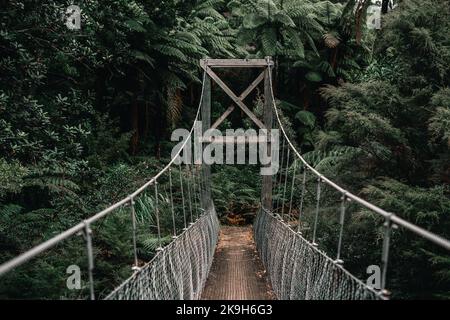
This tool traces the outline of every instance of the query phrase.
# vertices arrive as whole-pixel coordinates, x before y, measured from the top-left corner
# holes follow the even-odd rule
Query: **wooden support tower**
[[[202,104],[202,134],[210,128],[216,129],[231,113],[235,108],[235,104],[256,124],[259,129],[267,129],[269,133],[272,128],[273,118],[272,97],[269,78],[270,74],[268,68],[273,67],[273,61],[269,56],[264,59],[204,59],[200,60],[200,65],[205,71],[207,75],[205,80],[204,89],[204,94]],[[213,70],[215,68],[259,68],[263,70],[254,81],[238,96],[227,86]],[[211,125],[211,79],[231,98],[233,102],[223,114]],[[264,102],[263,119],[262,121],[245,105],[244,100],[264,79]],[[262,206],[268,210],[272,210],[272,175],[262,176],[262,192],[261,196]],[[202,196],[202,201],[204,208],[208,209],[211,204],[211,169],[209,165],[203,164],[202,171],[205,182],[205,187]],[[223,139],[219,142],[228,143],[236,143],[235,139]],[[270,155],[271,149],[271,143],[269,138],[268,145],[268,155]],[[254,139],[250,138],[242,141],[249,142],[259,138],[255,137]]]

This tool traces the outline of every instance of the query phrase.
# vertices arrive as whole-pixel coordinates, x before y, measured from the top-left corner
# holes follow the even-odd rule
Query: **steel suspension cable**
[[[300,202],[299,208],[298,225],[297,232],[300,233],[301,233],[301,221],[303,214],[303,209],[304,199],[306,191],[306,172],[307,174],[306,166],[303,166],[303,171],[302,188]]]
[[[12,259],[0,265],[0,277],[6,273],[32,259],[43,252],[53,247],[59,243],[81,232],[85,229],[86,223],[91,224],[99,220],[125,205],[129,203],[149,187],[173,165],[188,142],[191,138],[193,133],[196,121],[198,121],[203,100],[205,91],[205,86],[206,72],[203,72],[202,88],[199,103],[192,127],[191,128],[188,136],[180,146],[179,149],[167,165],[148,181],[132,193],[126,197],[71,228],[40,244]]]
[[[173,237],[175,238],[177,237],[176,224],[175,217],[175,213],[173,199],[173,191],[172,174],[172,170],[173,169],[169,168],[169,180],[170,196],[170,200],[171,210],[173,229]]]
[[[155,212],[157,228],[158,243],[158,247],[157,250],[161,250],[162,249],[161,232],[160,226],[159,211],[159,205],[158,196],[159,198],[158,191],[158,183],[156,180],[154,184],[155,200]]]
[[[195,167],[196,166],[192,165],[190,167],[191,180],[193,191],[194,206],[194,210],[196,214],[196,221],[199,217],[199,210],[197,198],[196,185],[196,178]]]
[[[325,183],[350,199],[370,210],[386,218],[389,218],[392,223],[401,226],[410,231],[450,251],[450,241],[442,237],[424,229],[407,221],[392,213],[388,212],[369,202],[355,195],[332,181],[323,175],[309,164],[301,155],[290,140],[282,124],[274,96],[272,80],[272,73],[268,59],[269,87],[271,96],[272,104],[277,122],[284,138],[285,138],[289,146],[297,157],[302,162],[304,166]]]
[[[285,141],[283,138],[283,142],[281,150],[281,161],[279,171],[279,178],[277,184],[277,191],[276,204],[274,210],[277,210],[279,205],[281,189],[282,177],[282,173],[284,161],[284,153],[285,145]]]
[[[290,148],[288,148],[287,151],[287,156],[285,172],[285,177],[283,193],[282,202],[282,207],[281,216],[284,217],[284,213],[285,197],[286,193],[288,176],[289,168],[289,162],[290,152]]]
[[[381,215],[385,220],[381,263],[382,261],[381,289],[378,293],[384,298],[388,291],[385,290],[386,286],[387,270],[388,266],[391,231],[396,225],[401,226],[417,235],[426,239],[450,251],[450,241],[409,222],[390,212],[388,212],[369,202],[353,194],[332,181],[319,172],[308,163],[297,150],[287,135],[281,121],[280,116],[273,92],[272,81],[272,75],[270,65],[270,60],[268,57],[267,63],[269,86],[272,104],[279,128],[281,129],[283,141],[287,142],[288,146],[302,163],[304,167],[302,191],[298,227],[298,232],[300,232],[300,221],[303,209],[303,201],[306,190],[305,181],[306,183],[306,170],[309,170],[317,179],[316,203],[312,242],[312,247],[316,247],[318,221],[320,208],[321,192],[321,184],[328,185],[340,193],[343,198],[341,209],[340,227],[337,258],[333,261],[335,265],[340,265],[341,259],[340,260],[345,209],[345,200],[351,200],[377,214]],[[276,272],[270,276],[276,276]],[[324,268],[330,267],[325,265]]]
[[[293,198],[295,182],[297,165],[297,159],[294,159],[293,167],[293,172],[291,185],[290,198],[288,216],[289,221],[291,216]]]
[[[180,160],[179,169],[179,178],[180,186],[182,201],[182,207],[184,223],[184,228],[186,231],[187,227],[187,221],[185,205],[184,189],[183,184],[183,177],[181,165],[181,161]]]
[[[194,222],[193,217],[192,199],[191,184],[191,176],[190,169],[188,164],[186,164],[187,172],[187,185],[189,205],[190,217],[191,222],[189,223],[193,223]]]

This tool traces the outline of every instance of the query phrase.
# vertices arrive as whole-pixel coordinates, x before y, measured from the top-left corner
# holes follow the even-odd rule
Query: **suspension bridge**
[[[191,129],[189,135],[168,164],[144,185],[128,196],[111,206],[0,266],[0,277],[29,261],[62,242],[81,233],[84,235],[88,265],[90,299],[96,299],[94,270],[95,266],[92,225],[124,208],[129,208],[134,261],[129,261],[134,273],[104,298],[112,300],[134,299],[139,300],[216,299],[344,299],[348,300],[371,299],[387,299],[387,282],[390,241],[392,228],[402,228],[445,249],[450,250],[449,241],[376,206],[360,198],[324,176],[306,161],[289,138],[281,120],[272,89],[272,74],[273,61],[268,57],[264,59],[202,59],[200,64],[204,71],[200,103],[194,121],[202,121],[202,132],[218,127],[237,105],[259,128],[269,131],[277,127],[281,132],[282,143],[279,174],[262,176],[261,206],[251,229],[223,227],[219,238],[221,228],[211,194],[211,166],[206,164],[196,165],[185,164],[180,161],[182,149],[193,135],[195,122]],[[348,271],[344,266],[341,254],[346,211],[349,201],[384,218],[384,233],[381,249],[381,288],[371,287]],[[136,199],[145,192],[154,192],[155,205],[154,210],[159,245],[153,258],[145,264],[139,263],[136,229]],[[324,195],[322,191],[324,187],[330,188],[340,196],[339,232],[336,255],[332,257],[321,249],[317,227]],[[258,68],[262,72],[239,97],[226,85],[214,71],[219,68]],[[160,222],[161,214],[159,200],[158,182],[162,180],[168,181],[170,192],[168,200],[173,222],[173,241],[163,246]],[[213,80],[234,102],[211,127],[211,84]],[[308,194],[308,176],[313,177],[314,201],[313,222],[310,227],[313,239],[307,240],[303,233],[302,225],[305,199]],[[243,101],[262,81],[264,85],[263,121],[259,119]],[[184,227],[180,233],[175,224],[175,205],[181,206]],[[180,196],[175,197],[173,190],[178,182]],[[300,184],[300,195],[294,194]]]

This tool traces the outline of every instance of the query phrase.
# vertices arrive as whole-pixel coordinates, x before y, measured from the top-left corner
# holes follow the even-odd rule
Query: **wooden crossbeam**
[[[267,129],[264,125],[253,113],[242,101],[239,97],[237,97],[231,89],[221,80],[209,66],[205,65],[204,64],[203,68],[212,79],[222,88],[239,107],[243,110],[260,129]]]
[[[203,137],[199,139],[203,143],[216,143],[229,144],[227,143],[236,144],[258,143],[259,143],[272,141],[271,137],[263,136],[265,135],[259,136],[260,135],[252,136],[247,136],[245,135],[241,136],[230,136],[208,137]]]
[[[226,68],[234,67],[243,68],[264,67],[273,66],[273,61],[269,61],[265,59],[202,59],[200,62],[201,67],[203,68],[207,66],[212,67],[228,67]]]
[[[228,116],[235,108],[235,106],[234,105],[230,105],[226,111],[219,117],[211,127],[213,129],[217,129],[217,128]]]
[[[265,75],[264,71],[260,73],[260,74],[241,94],[238,98],[242,101],[250,94],[259,83],[263,80]],[[235,108],[234,105],[230,105],[228,109],[219,117],[211,127],[212,129],[216,129],[228,116]]]

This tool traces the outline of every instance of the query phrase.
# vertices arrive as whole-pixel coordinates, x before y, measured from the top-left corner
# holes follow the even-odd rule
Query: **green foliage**
[[[450,131],[449,50],[448,36],[450,12],[445,2],[410,0],[401,2],[397,9],[383,17],[382,30],[373,33],[364,27],[365,10],[370,1],[226,0],[78,1],[83,10],[81,31],[68,30],[60,15],[72,1],[1,1],[0,50],[0,263],[63,231],[125,196],[142,184],[169,160],[158,158],[169,154],[171,145],[163,143],[175,126],[190,127],[197,106],[200,72],[197,61],[204,57],[219,58],[274,57],[274,87],[282,123],[293,143],[300,146],[306,160],[327,176],[380,206],[449,239],[449,221]],[[398,298],[449,297],[449,257],[422,240],[400,229],[393,232],[393,257],[388,282]],[[86,269],[85,246],[82,236],[75,238],[10,274],[0,282],[0,298],[87,298],[87,279],[83,278],[83,290],[75,292],[65,289],[66,267],[74,263]],[[132,255],[130,208],[125,206],[93,227],[96,288],[101,298],[131,273]],[[259,167],[224,166],[213,170],[213,196],[220,215],[239,214],[251,220],[259,205],[260,191]],[[382,235],[381,218],[350,203],[346,225],[345,266],[363,278],[367,263],[378,263]],[[151,189],[136,199],[137,245],[141,265],[151,259],[159,245],[156,226],[155,190]],[[339,195],[324,187],[320,239],[329,253],[335,252],[338,218]],[[157,196],[163,245],[171,241],[173,226],[167,177],[161,177]],[[316,196],[314,188],[309,187],[305,200],[304,234],[310,235]],[[180,185],[173,185],[176,232],[185,227]],[[251,98],[255,114],[261,118],[263,101],[259,92]],[[244,75],[234,70],[224,75],[233,79]],[[301,184],[297,184],[293,199],[298,202]],[[183,170],[183,178],[188,184],[191,176]],[[308,187],[315,182],[313,176],[307,176]],[[238,119],[247,128],[251,122]]]
[[[317,22],[316,18],[317,10],[314,3],[307,1],[253,1],[231,1],[228,5],[233,15],[242,22],[238,35],[238,39],[244,44],[251,48],[251,52],[260,57],[281,55],[291,58],[304,58],[305,54],[305,47],[309,40],[322,31],[322,26]]]
[[[259,168],[253,166],[245,168],[238,166],[224,166],[217,169],[213,176],[213,187],[212,189],[214,202],[219,215],[223,216],[229,214],[239,214],[250,218],[254,216],[259,205],[259,198],[261,188],[259,179],[254,179],[254,175],[259,175]]]
[[[445,143],[450,147],[450,88],[446,87],[446,88],[441,89],[432,96],[431,100],[431,104],[435,109],[430,119],[428,128],[431,135],[435,142],[441,142]]]
[[[449,7],[440,2],[411,0],[402,2],[399,7],[385,18],[382,31],[376,41],[374,60],[358,78],[354,84],[346,83],[340,86],[326,86],[320,91],[331,107],[326,112],[326,129],[318,134],[316,145],[320,148],[305,156],[335,179],[379,206],[446,238],[450,238],[449,219],[448,161],[449,157],[448,132],[448,108],[449,104],[448,81],[449,50],[448,39],[445,33],[448,28],[450,13]],[[445,265],[448,260],[448,255],[432,246],[429,242],[401,228],[394,231],[392,243],[388,282],[397,298],[448,297],[448,274]],[[376,253],[366,248],[379,247],[382,221],[375,213],[353,207],[349,229],[346,264],[352,270],[362,270],[362,263],[379,259]],[[341,156],[335,151],[347,149],[351,153]]]

